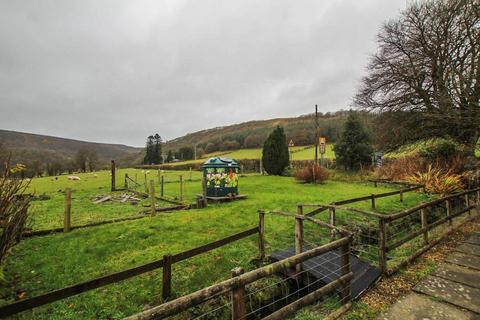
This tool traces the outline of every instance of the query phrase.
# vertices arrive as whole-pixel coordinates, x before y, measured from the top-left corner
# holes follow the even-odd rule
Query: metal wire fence
[[[268,213],[259,215],[264,218],[262,230],[264,235],[267,258],[260,267],[245,273],[237,268],[232,271],[232,284],[227,280],[170,302],[159,307],[162,311],[148,311],[128,319],[151,319],[155,318],[192,319],[280,319],[304,306],[318,301],[326,314],[335,308],[350,301],[350,282],[353,276],[350,270],[349,260],[351,237],[347,232],[339,231],[337,240],[331,242],[328,229],[315,224],[315,220],[287,213],[275,215]],[[290,250],[286,255],[275,258],[275,253]],[[337,253],[328,255],[331,251]]]

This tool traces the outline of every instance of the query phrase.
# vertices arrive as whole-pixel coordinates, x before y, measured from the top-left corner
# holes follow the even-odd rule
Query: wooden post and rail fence
[[[402,198],[404,193],[422,188],[424,186],[417,186],[402,190],[338,201],[332,203],[327,205],[319,204],[300,204],[299,207],[310,207],[315,208],[311,211],[305,213],[305,216],[313,217],[322,212],[329,210],[329,222],[333,232],[337,224],[335,217],[335,210],[342,210],[357,215],[362,215],[370,219],[373,226],[376,220],[378,238],[378,265],[383,274],[390,275],[396,272],[401,268],[412,262],[412,261],[438,243],[454,230],[452,228],[454,219],[466,213],[470,216],[473,209],[480,209],[480,188],[471,189],[430,201],[405,210],[390,214],[367,211],[355,208],[345,207],[344,204],[368,200],[372,201],[372,208],[374,199],[399,194]],[[387,254],[420,236],[422,237],[421,247],[416,251],[391,268],[388,267],[388,263]],[[406,234],[399,238],[397,238],[389,233],[390,227],[395,223],[409,218],[408,224],[413,224],[415,214],[418,215],[420,223],[418,230],[411,230]],[[434,240],[431,236],[430,231],[439,226],[448,224],[449,229]],[[432,218],[433,208],[445,205],[445,215],[433,221],[429,222]],[[454,210],[453,204],[455,201],[461,204],[459,210]]]
[[[162,274],[163,282],[162,296],[164,300],[168,299],[171,295],[172,281],[172,265],[231,243],[259,233],[259,227],[257,226],[210,243],[179,253],[173,255],[167,254],[160,259],[146,264],[121,271],[53,291],[34,297],[22,300],[0,307],[0,317],[6,317],[37,307],[41,306],[70,297],[92,290],[125,280],[157,269],[162,268],[167,271]]]
[[[283,319],[297,311],[303,307],[316,302],[326,295],[330,294],[339,288],[342,288],[342,296],[345,304],[351,304],[350,291],[350,284],[354,274],[350,270],[350,266],[348,257],[349,253],[349,245],[352,240],[352,236],[346,236],[338,240],[314,248],[260,268],[247,272],[240,268],[233,269],[231,278],[155,307],[146,310],[126,318],[124,320],[134,320],[161,319],[178,314],[203,303],[219,295],[229,293],[231,298],[231,305],[232,319],[246,319],[247,313],[245,295],[245,286],[261,279],[300,265],[305,261],[316,257],[327,252],[339,249],[343,251],[347,257],[342,259],[342,263],[340,276],[336,279],[316,290],[275,311],[262,319]]]
[[[230,291],[232,303],[232,319],[244,319],[246,314],[245,299],[245,285],[289,268],[294,269],[305,261],[332,250],[340,249],[342,253],[342,258],[339,277],[326,285],[315,291],[306,295],[269,315],[264,319],[281,319],[307,305],[316,302],[322,297],[340,288],[344,303],[351,304],[350,285],[353,275],[350,269],[350,262],[348,257],[350,253],[351,234],[339,229],[337,231],[341,238],[324,245],[305,251],[300,250],[293,256],[266,266],[244,273],[244,269],[238,268],[232,269],[232,278],[209,287],[171,301],[128,318],[129,319],[148,319],[152,317],[164,317],[182,312],[190,307],[197,305],[221,292]],[[57,301],[128,279],[132,277],[162,268],[162,298],[166,301],[171,297],[173,265],[179,262],[258,233],[259,259],[265,259],[265,211],[259,210],[258,226],[196,248],[172,255],[167,254],[161,259],[139,266],[84,282],[0,307],[0,317],[4,317]],[[330,225],[310,217],[296,214],[295,218],[296,224],[295,232],[296,246],[303,247],[303,240],[303,221],[308,221],[323,227],[330,227]]]
[[[351,282],[353,275],[351,271],[349,258],[353,235],[337,226],[336,210],[345,210],[355,214],[362,214],[378,220],[378,238],[379,266],[384,274],[390,274],[407,264],[437,243],[453,229],[451,229],[434,241],[429,238],[429,231],[435,227],[445,223],[451,223],[453,219],[480,206],[480,188],[469,190],[437,199],[400,212],[389,214],[363,211],[359,209],[344,207],[343,204],[383,197],[398,194],[402,197],[404,192],[413,191],[423,186],[417,186],[401,190],[339,201],[329,205],[301,204],[297,206],[297,213],[293,215],[295,219],[295,255],[263,267],[247,272],[237,268],[232,271],[232,278],[163,304],[127,318],[128,319],[146,319],[161,318],[177,314],[202,303],[221,293],[231,292],[233,319],[243,319],[245,315],[245,286],[253,282],[289,268],[294,268],[300,276],[302,263],[307,260],[330,251],[339,249],[342,253],[340,276],[335,280],[270,314],[264,319],[282,319],[304,306],[319,300],[323,296],[341,288],[342,301],[349,305],[351,298]],[[265,258],[265,211],[260,209],[258,226],[196,248],[172,255],[168,254],[153,262],[57,290],[0,307],[0,317],[5,317],[27,310],[127,279],[163,267],[162,282],[162,296],[165,301],[171,296],[172,280],[172,265],[190,258],[255,234],[259,235],[258,240],[259,258]],[[387,241],[387,231],[388,225],[400,219],[421,213],[421,229],[417,230],[393,243]],[[331,238],[329,243],[304,251],[303,246],[304,238],[303,221],[309,221],[317,225],[330,229]],[[423,247],[392,269],[387,266],[386,254],[418,236],[423,236]],[[428,223],[429,208],[442,203],[446,205],[447,211],[446,216],[436,221]],[[325,223],[313,217],[325,210],[329,210],[329,220]],[[462,200],[467,205],[460,210],[455,212],[451,202]],[[476,195],[476,204],[471,204],[471,195]],[[313,207],[313,211],[305,212],[306,207]],[[66,203],[71,197],[66,191]],[[65,221],[67,221],[67,210],[65,210]]]

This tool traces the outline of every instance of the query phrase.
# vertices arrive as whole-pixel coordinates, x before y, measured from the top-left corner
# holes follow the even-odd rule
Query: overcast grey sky
[[[0,0],[0,128],[100,142],[110,142],[141,146],[148,134],[157,132],[165,138],[170,139],[198,130],[250,120],[299,115],[312,112],[314,104],[318,104],[320,111],[332,111],[348,107],[365,69],[369,55],[375,51],[375,36],[382,23],[396,16],[406,5],[406,0],[312,0],[308,1],[208,0],[85,1],[51,0],[34,1]]]

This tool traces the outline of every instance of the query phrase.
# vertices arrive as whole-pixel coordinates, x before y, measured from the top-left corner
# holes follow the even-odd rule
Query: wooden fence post
[[[372,209],[375,209],[376,205],[375,204],[375,194],[371,194],[371,205]]]
[[[400,190],[399,194],[400,198],[400,202],[403,202],[404,199],[403,194],[403,190]]]
[[[303,208],[300,204],[298,207],[298,215],[295,220],[295,253],[296,255],[302,253],[303,249],[303,220],[300,216],[304,215],[303,214]],[[297,280],[301,282],[301,278],[302,278],[300,274],[302,270],[302,264],[300,263],[296,265],[297,279]]]
[[[469,194],[467,194],[469,193],[465,194],[465,200],[466,208],[468,208],[470,207]],[[469,214],[467,215],[471,215],[471,211],[472,210],[468,209],[467,213]]]
[[[128,178],[128,173],[125,173],[124,183],[124,187],[127,191],[128,189],[128,180],[129,176]]]
[[[206,185],[206,181],[205,177],[202,177],[202,189],[203,205],[205,207],[207,207],[208,202],[207,197]]]
[[[341,247],[341,276],[344,276],[350,273],[351,268],[350,267],[350,242],[347,243]],[[349,281],[343,285],[343,288],[341,293],[342,299],[342,304],[345,304],[351,301],[351,281]]]
[[[72,198],[71,193],[72,193],[70,188],[66,188],[65,191],[65,199],[64,218],[64,232],[68,232],[70,231],[71,223],[71,202]]]
[[[150,189],[151,207],[151,211],[152,215],[156,213],[156,201],[154,185],[154,181],[152,178],[150,181]]]
[[[374,181],[374,187],[377,187],[377,181]]]
[[[168,255],[164,255],[163,260],[162,282],[163,283],[162,288],[162,297],[165,302],[170,296],[171,294],[171,287],[172,269],[171,271],[172,263],[172,257],[169,253]]]
[[[161,176],[160,169],[157,169],[157,173],[158,183],[160,186],[161,182]]]
[[[116,175],[116,170],[115,161],[113,160],[111,160],[111,190],[112,192],[116,190],[116,183],[115,179]]]
[[[180,188],[180,192],[179,197],[180,201],[183,201],[183,176],[181,175],[179,176]]]
[[[161,197],[164,197],[164,175],[161,176],[161,181],[160,185],[161,189]]]
[[[258,242],[259,248],[259,258],[260,260],[264,260],[265,256],[265,213],[262,209],[258,211],[259,215],[259,224],[258,229],[259,227],[259,244]]]
[[[231,293],[232,309],[232,320],[241,320],[246,319],[246,315],[245,294],[245,286],[240,285],[240,286],[234,288]],[[236,277],[244,273],[243,268],[239,267],[231,271],[232,278]]]
[[[450,200],[446,200],[446,206],[448,222],[449,226],[452,226],[452,222],[451,215],[452,213],[451,204]]]
[[[144,179],[145,193],[148,193],[148,189],[147,178],[147,174],[145,170],[144,175]]]
[[[422,229],[426,229],[425,230],[423,233],[423,239],[424,245],[427,245],[429,241],[428,240],[428,225],[427,212],[425,208],[424,208],[420,210],[421,214],[421,221]]]
[[[379,218],[379,267],[383,275],[384,274],[385,274],[387,270],[386,255],[386,226],[385,219],[383,218]]]
[[[336,226],[336,209],[332,207],[333,208],[329,208],[329,221],[330,225],[335,226]],[[330,232],[331,241],[334,241],[336,237],[336,233],[335,229],[331,229]]]

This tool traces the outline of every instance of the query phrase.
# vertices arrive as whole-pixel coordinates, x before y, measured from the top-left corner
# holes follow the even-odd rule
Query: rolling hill
[[[202,159],[209,155],[224,154],[228,153],[230,157],[241,159],[259,158],[264,140],[275,126],[279,125],[284,128],[288,141],[293,140],[296,147],[306,149],[293,156],[299,159],[312,157],[310,148],[302,147],[314,145],[314,114],[310,114],[297,117],[252,121],[226,126],[203,130],[185,135],[166,142],[163,148],[165,154],[169,151],[178,152],[180,148],[187,147],[192,148],[196,146],[199,153],[198,159]],[[1,150],[1,144],[12,153],[11,163],[23,163],[35,173],[49,171],[58,172],[74,170],[78,167],[73,161],[77,152],[82,149],[95,151],[98,157],[98,163],[97,168],[104,168],[108,167],[110,160],[115,159],[119,165],[123,167],[141,164],[143,159],[143,149],[119,144],[112,144],[89,142],[50,136],[4,130],[0,130],[0,158],[5,157],[6,152]],[[341,131],[348,112],[343,110],[333,113],[320,114],[318,119],[319,127],[319,135],[327,137],[327,143],[335,142]],[[361,118],[365,122],[371,121],[371,116],[365,113],[359,112]],[[53,166],[58,168],[54,170],[48,170]]]
[[[175,151],[182,147],[191,147],[196,146],[207,153],[232,150],[258,148],[262,146],[265,139],[275,126],[279,125],[283,127],[288,140],[292,139],[297,146],[304,146],[314,144],[314,114],[301,115],[303,116],[287,118],[280,118],[265,120],[257,120],[226,126],[203,130],[185,135],[167,142],[164,149]],[[328,142],[335,142],[343,127],[348,111],[340,111],[333,113],[319,114],[319,136],[326,136]],[[372,116],[363,112],[359,112],[360,117],[366,122],[370,120]]]
[[[7,148],[9,152],[12,152],[12,162],[16,162],[23,163],[33,161],[65,161],[72,160],[77,152],[81,149],[93,150],[97,153],[99,162],[104,164],[114,159],[130,164],[138,159],[142,149],[119,144],[112,144],[89,142],[63,138],[43,135],[4,130],[0,130],[0,144]]]

